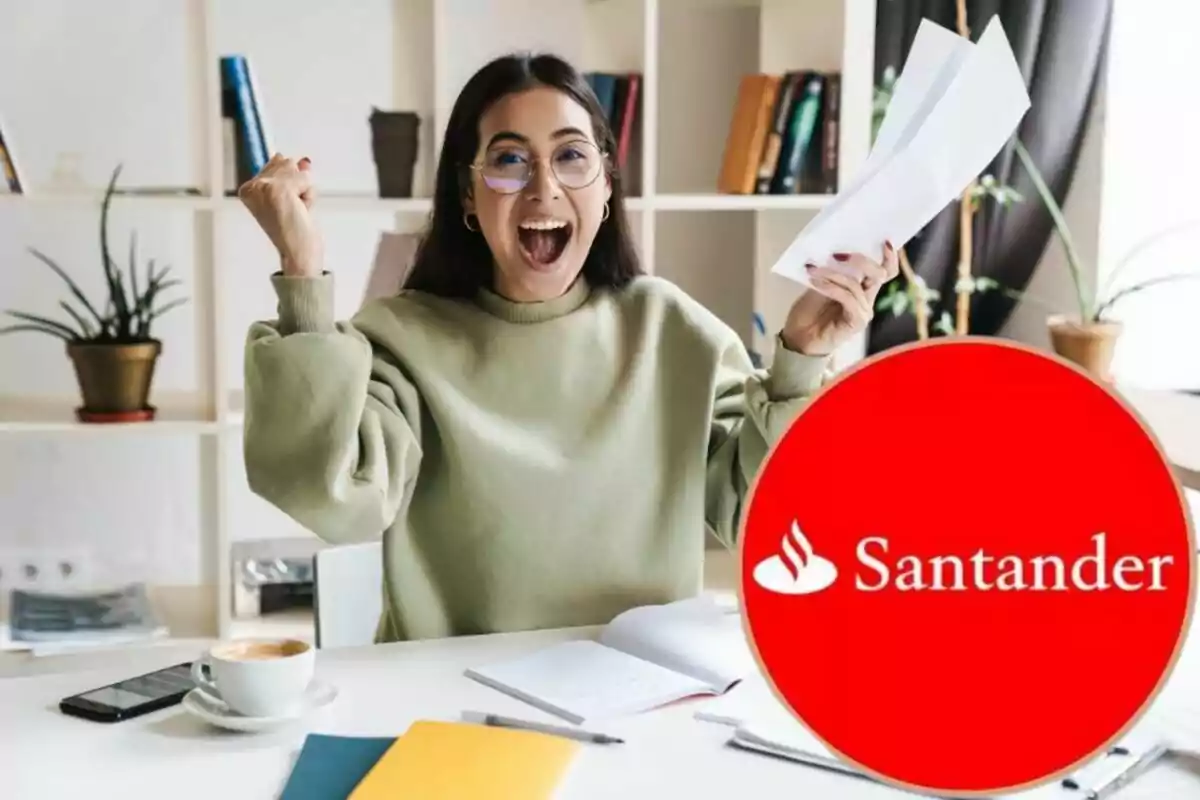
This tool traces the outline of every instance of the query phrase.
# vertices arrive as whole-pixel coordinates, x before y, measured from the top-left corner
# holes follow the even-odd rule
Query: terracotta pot
[[[1085,323],[1063,316],[1054,316],[1047,321],[1053,350],[1060,356],[1076,364],[1102,381],[1112,382],[1110,368],[1116,344],[1122,330],[1121,323],[1108,321]]]
[[[153,417],[153,409],[148,402],[156,364],[162,348],[161,341],[149,341],[129,344],[71,342],[67,344],[67,352],[73,363],[83,402],[78,414],[82,421],[128,421],[134,419],[147,419]]]

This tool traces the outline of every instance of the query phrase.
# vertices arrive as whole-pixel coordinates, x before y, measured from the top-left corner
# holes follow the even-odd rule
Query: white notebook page
[[[589,640],[566,642],[511,661],[467,670],[468,676],[577,724],[586,720],[607,718],[646,710],[692,695],[710,691],[703,682],[658,666]]]
[[[698,679],[715,692],[724,692],[746,675],[756,671],[756,665],[746,640],[738,610],[707,596],[664,605],[639,607],[617,616],[603,631],[600,642]]]

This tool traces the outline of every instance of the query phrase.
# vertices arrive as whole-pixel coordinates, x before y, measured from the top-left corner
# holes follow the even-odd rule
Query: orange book
[[[740,82],[718,182],[718,192],[730,194],[751,194],[755,192],[756,178],[768,132],[771,125],[772,112],[782,79],[780,75],[760,74],[744,75]]]
[[[473,723],[421,720],[416,722],[390,746],[350,794],[349,800],[393,800],[397,798],[427,798],[441,800],[550,800],[581,746],[578,741],[539,732],[488,726]]]

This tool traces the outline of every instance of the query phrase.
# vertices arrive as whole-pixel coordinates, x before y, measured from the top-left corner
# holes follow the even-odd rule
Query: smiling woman
[[[602,219],[597,206],[600,193],[586,191],[602,175],[603,157],[584,129],[593,127],[582,106],[557,90],[539,88],[504,98],[481,117],[481,127],[488,143],[479,163],[471,164],[491,192],[467,199],[467,213],[475,215],[499,265],[498,288],[509,297],[537,299],[542,277],[552,281],[546,288],[559,295],[579,271]],[[579,117],[575,124],[553,130],[546,142],[510,130],[514,122],[564,121]],[[612,187],[606,182],[602,186],[605,215]],[[502,128],[488,137],[489,129]]]
[[[486,65],[466,83],[451,114],[438,167],[432,218],[404,288],[397,296],[373,301],[347,322],[333,318],[333,282],[310,211],[316,201],[313,165],[278,155],[238,193],[280,253],[280,270],[272,276],[279,316],[253,324],[246,344],[245,462],[251,489],[324,539],[337,543],[383,538],[385,611],[378,638],[389,640],[601,623],[632,607],[680,599],[700,590],[706,529],[732,544],[748,489],[768,449],[820,384],[833,349],[865,327],[878,288],[897,273],[894,251],[879,264],[860,254],[839,254],[839,269],[814,268],[814,287],[793,305],[769,370],[756,370],[740,337],[699,303],[666,280],[644,275],[627,225],[620,175],[613,167],[614,139],[594,94],[573,67],[552,56],[509,56]]]
[[[515,301],[546,300],[563,294],[581,272],[592,286],[619,288],[642,273],[625,212],[620,172],[612,167],[616,143],[602,109],[583,77],[560,59],[545,57],[501,59],[486,66],[464,87],[449,120],[435,187],[435,214],[429,234],[417,255],[407,287],[447,296],[472,296],[486,286]]]

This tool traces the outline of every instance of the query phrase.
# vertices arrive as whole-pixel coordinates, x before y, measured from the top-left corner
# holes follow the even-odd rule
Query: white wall
[[[99,4],[51,0],[7,10],[0,38],[0,114],[6,138],[12,142],[26,185],[50,185],[60,157],[77,166],[80,181],[100,187],[118,161],[125,162],[125,181],[132,185],[198,185],[202,179],[197,101],[188,94],[189,64],[187,18],[173,3],[132,0]],[[198,575],[197,442],[192,437],[141,439],[102,437],[48,439],[0,436],[0,547],[81,547],[94,552],[97,577],[117,579],[138,575],[153,563],[165,583],[193,582]],[[56,315],[56,300],[67,295],[57,278],[24,251],[35,245],[56,259],[96,297],[101,286],[95,207],[66,208],[32,203],[0,206],[0,306]],[[69,395],[78,390],[60,341],[35,334],[0,338],[0,394]],[[168,261],[189,286],[193,283],[191,217],[188,212],[127,213],[123,208],[113,218],[113,240],[124,254],[131,224],[140,231],[142,256]],[[193,308],[185,306],[161,321],[158,331],[168,342],[158,376],[159,390],[193,393],[198,384]]]
[[[1187,272],[1198,279],[1162,285],[1125,300],[1115,313],[1126,325],[1113,366],[1119,378],[1145,387],[1200,389],[1200,264],[1200,153],[1195,132],[1200,129],[1200,108],[1194,100],[1200,67],[1200,5],[1186,0],[1116,1],[1107,103],[1099,261],[1102,278],[1107,278],[1118,261],[1145,237],[1184,223],[1194,223],[1191,228],[1158,243],[1113,279],[1114,288],[1157,276]]]
[[[1200,74],[1200,50],[1195,46],[1200,30],[1200,6],[1187,0],[1115,1],[1108,67],[1072,189],[1063,208],[1091,283],[1114,290],[1160,276],[1187,272],[1197,279],[1162,285],[1123,299],[1110,316],[1125,323],[1112,368],[1119,382],[1155,389],[1200,389],[1200,278],[1200,201],[1195,188],[1200,184],[1200,154],[1195,145],[1195,132],[1200,126],[1200,107],[1186,99],[1194,95],[1196,75]],[[1029,294],[1071,313],[1078,306],[1059,239],[1053,238],[1029,288]],[[1021,303],[1006,329],[1006,335],[1048,347],[1044,307],[1033,302]],[[1114,276],[1112,269],[1144,239],[1169,229],[1177,231],[1144,251]]]
[[[0,40],[0,123],[13,146],[32,201],[0,205],[0,307],[54,314],[64,289],[55,276],[25,252],[27,245],[43,249],[99,296],[98,206],[37,202],[34,195],[54,190],[56,162],[74,164],[79,182],[99,191],[118,160],[125,164],[122,186],[204,186],[204,105],[193,70],[198,43],[191,0],[42,0],[5,13]],[[415,108],[429,120],[424,133],[432,132],[432,81],[427,85],[432,48],[432,4],[426,0],[402,4],[411,19],[398,20],[392,0],[359,0],[343,9],[317,0],[216,0],[215,42],[220,52],[247,54],[258,76],[275,149],[309,155],[327,194],[376,192],[367,120],[371,108]],[[164,584],[194,584],[201,580],[200,442],[196,436],[20,436],[0,435],[0,551],[35,548],[91,552],[93,577],[105,581],[145,579]],[[224,377],[234,391],[241,385],[241,350],[248,322],[275,313],[266,275],[278,266],[266,239],[235,203],[218,213],[217,266],[228,303],[223,325]],[[190,296],[196,293],[194,217],[192,210],[117,204],[112,222],[112,244],[123,257],[131,229],[139,233],[141,256],[172,264]],[[0,397],[33,394],[74,402],[76,382],[59,341],[36,335],[0,337]],[[329,261],[339,275],[339,312],[348,313],[357,304],[379,231],[398,226],[393,214],[323,212]],[[155,383],[155,400],[200,403],[203,382],[196,302],[165,316],[158,329],[166,344]],[[246,490],[237,446],[230,450],[229,490],[234,539],[306,534]],[[430,138],[426,138],[416,191],[424,193],[432,170]],[[420,219],[404,217],[399,227],[414,227]]]
[[[372,108],[417,110],[424,120],[414,194],[427,198],[432,188],[435,146],[460,84],[476,67],[500,49],[550,47],[591,69],[642,70],[645,27],[641,0],[524,0],[503,5],[474,0],[357,0],[343,8],[322,0],[46,0],[9,11],[0,30],[0,124],[16,156],[29,198],[0,205],[0,306],[56,315],[65,287],[24,249],[35,245],[60,260],[93,296],[103,296],[97,237],[99,203],[38,201],[57,190],[100,192],[116,162],[125,162],[122,187],[191,187],[207,192],[207,103],[195,65],[209,35],[217,52],[248,56],[260,87],[272,150],[311,157],[323,198],[377,193],[368,119]],[[204,478],[213,451],[192,434],[129,436],[0,435],[0,570],[29,550],[66,553],[97,581],[148,580],[154,584],[195,585],[211,577],[212,562],[200,543],[214,537]],[[170,263],[196,301],[168,315],[156,329],[165,342],[151,402],[200,408],[238,404],[244,339],[248,323],[276,312],[267,276],[279,266],[268,241],[233,199],[215,212],[215,268],[222,298],[217,379],[230,396],[210,397],[202,293],[205,238],[193,208],[120,202],[113,208],[113,246],[123,255],[132,229],[140,235],[142,257]],[[416,230],[424,216],[346,203],[318,208],[329,267],[338,275],[337,314],[344,318],[356,310],[381,230]],[[79,394],[60,340],[24,334],[0,339],[0,400],[41,398],[66,417]],[[309,535],[247,490],[235,432],[224,463],[231,539],[236,540]],[[216,12],[207,35],[197,23],[205,3]]]

